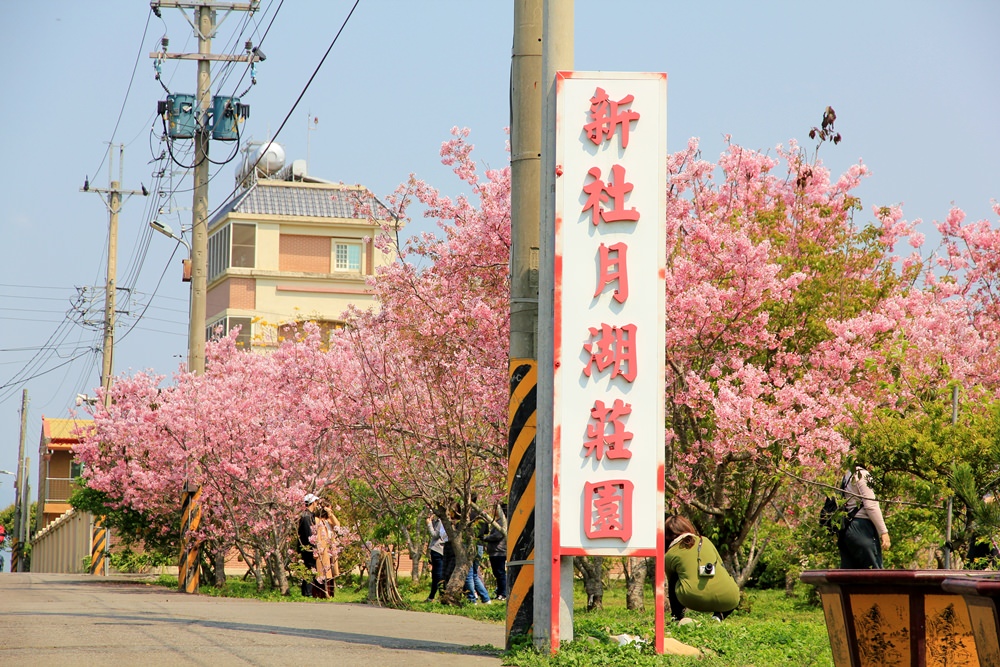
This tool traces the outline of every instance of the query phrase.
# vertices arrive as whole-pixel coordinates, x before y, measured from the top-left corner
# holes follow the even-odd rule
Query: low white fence
[[[31,572],[50,573],[86,573],[84,558],[90,557],[92,522],[93,518],[89,512],[78,512],[74,509],[70,509],[35,535],[31,541],[32,546],[30,568]]]

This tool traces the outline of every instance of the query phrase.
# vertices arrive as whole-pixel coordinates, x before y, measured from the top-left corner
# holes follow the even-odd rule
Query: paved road
[[[195,596],[113,577],[109,579],[80,575],[5,573],[0,574],[0,665],[11,666],[145,665],[156,666],[304,665],[423,666],[500,666],[500,658],[478,647],[504,645],[504,627],[449,615],[380,609],[358,604],[276,603],[242,599]]]

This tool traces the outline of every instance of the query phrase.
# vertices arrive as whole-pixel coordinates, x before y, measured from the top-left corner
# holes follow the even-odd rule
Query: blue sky
[[[973,218],[993,217],[989,203],[1000,194],[1000,92],[1000,42],[993,33],[1000,22],[1000,4],[988,1],[778,2],[677,2],[661,0],[577,0],[575,10],[575,69],[668,72],[668,149],[679,150],[693,136],[700,137],[705,158],[714,159],[723,150],[725,134],[745,147],[767,150],[794,137],[811,147],[807,134],[828,104],[835,107],[843,143],[822,148],[822,158],[837,174],[861,157],[873,173],[860,190],[869,220],[871,206],[902,203],[906,217],[925,219],[924,232],[955,203]],[[148,56],[167,34],[171,51],[196,51],[196,40],[179,10],[165,8],[157,19],[144,0],[87,2],[5,2],[0,11],[0,143],[7,151],[0,186],[0,231],[5,245],[0,280],[0,469],[16,469],[22,388],[30,393],[26,444],[35,488],[41,416],[64,417],[77,393],[92,393],[99,381],[101,332],[68,314],[80,288],[99,321],[106,259],[108,212],[98,195],[78,191],[88,175],[92,186],[108,187],[107,142],[124,143],[123,189],[151,188],[161,146],[154,120],[157,101],[166,97]],[[311,175],[366,185],[382,196],[413,173],[451,194],[463,191],[437,155],[452,126],[470,127],[478,158],[490,166],[504,165],[514,3],[500,0],[362,0],[320,71],[278,137],[290,159],[308,158]],[[178,173],[164,196],[132,197],[120,215],[119,284],[132,288],[127,314],[121,315],[115,358],[116,374],[150,368],[168,376],[186,356],[188,285],[180,281],[181,247],[148,229],[153,216],[177,230],[190,224],[190,178]],[[262,141],[275,136],[354,2],[287,2],[265,0],[241,37],[245,17],[235,12],[222,23],[212,51],[238,50],[248,36],[257,44],[270,23],[256,84],[241,100],[252,107],[243,137]],[[163,64],[163,80],[171,92],[194,93],[196,64],[174,61]],[[217,208],[232,190],[235,162],[219,167],[210,185],[209,208]],[[13,501],[12,478],[0,474],[0,508]],[[229,95],[248,87],[237,69],[221,90]],[[211,158],[222,161],[234,146],[213,141]]]

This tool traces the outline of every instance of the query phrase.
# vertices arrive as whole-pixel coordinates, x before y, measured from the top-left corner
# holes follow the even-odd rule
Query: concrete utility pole
[[[573,557],[557,558],[553,537],[553,478],[554,312],[555,213],[556,71],[574,69],[574,0],[545,0],[543,16],[543,53],[542,62],[543,104],[541,188],[538,363],[539,367],[536,460],[535,560],[534,607],[534,643],[537,648],[553,650],[561,639],[571,640],[573,636],[572,612],[573,572]],[[553,598],[553,577],[559,577],[561,598],[557,605]],[[559,637],[552,637],[554,615],[558,621]]]
[[[216,9],[224,9],[227,17],[231,11],[255,12],[259,7],[259,0],[246,3],[219,3],[203,0],[153,0],[151,7],[158,16],[162,7],[180,9],[194,29],[199,45],[198,54],[169,53],[159,52],[150,54],[150,58],[194,60],[198,61],[196,107],[198,111],[194,140],[195,155],[193,204],[192,209],[191,284],[188,368],[197,375],[204,374],[205,362],[207,276],[209,151],[210,129],[208,121],[211,98],[211,65],[212,61],[235,62],[254,62],[261,59],[255,52],[244,55],[211,54],[212,39],[217,29]],[[199,547],[188,540],[185,533],[182,538],[179,572],[179,587],[182,592],[197,593],[199,581]],[[200,486],[190,481],[185,486],[182,496],[182,526],[194,531],[200,523]],[[196,9],[195,21],[189,18],[184,9]]]
[[[530,634],[533,618],[534,545],[534,494],[529,492],[535,482],[535,456],[538,301],[538,264],[541,144],[542,0],[514,0],[514,30],[510,90],[511,168],[510,381],[508,452],[509,464],[507,559],[508,575],[507,631],[506,640],[509,649],[513,637]]]
[[[13,519],[13,534],[11,572],[24,572],[24,546],[28,531],[24,519],[28,514],[23,505],[27,504],[26,473],[24,455],[27,424],[28,390],[24,389],[22,393],[21,419],[18,458],[18,465],[15,478],[15,511]]]

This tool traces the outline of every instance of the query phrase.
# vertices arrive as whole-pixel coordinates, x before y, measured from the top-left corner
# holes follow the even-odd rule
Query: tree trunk
[[[622,559],[625,579],[626,583],[626,605],[627,609],[637,611],[644,611],[644,601],[643,596],[647,570],[647,558],[633,557]]]
[[[584,582],[584,588],[587,595],[587,610],[590,611],[603,609],[603,557],[597,556],[578,557],[574,558],[574,566],[581,572]]]
[[[461,534],[457,534],[451,543],[455,557],[455,567],[441,594],[441,603],[459,607],[465,599],[463,590],[471,561],[465,547]]]
[[[271,575],[278,588],[283,596],[289,595],[290,591],[290,587],[287,575],[287,563],[280,562],[278,555],[274,554],[269,558],[270,564]]]
[[[785,596],[790,598],[795,596],[795,585],[798,579],[799,572],[798,568],[789,568],[785,574]]]
[[[214,586],[217,588],[223,588],[226,583],[225,563],[227,554],[225,548],[219,547],[213,555],[214,561]]]
[[[424,543],[415,543],[412,534],[406,526],[402,524],[401,531],[405,540],[407,549],[411,562],[411,570],[410,574],[412,583],[415,585],[419,583],[421,571],[421,563],[425,545]]]

